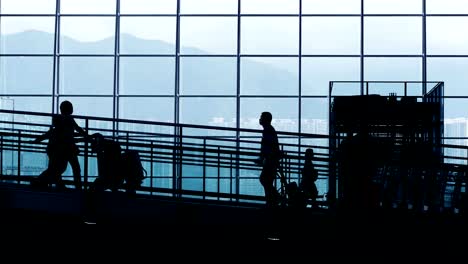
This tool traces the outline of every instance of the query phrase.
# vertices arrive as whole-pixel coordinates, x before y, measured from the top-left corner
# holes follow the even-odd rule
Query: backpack
[[[143,168],[140,156],[138,151],[134,150],[125,150],[122,154],[122,160],[121,158],[122,166],[122,172],[124,176],[126,183],[127,187],[127,191],[131,190],[133,191],[141,185],[147,174],[147,171]]]

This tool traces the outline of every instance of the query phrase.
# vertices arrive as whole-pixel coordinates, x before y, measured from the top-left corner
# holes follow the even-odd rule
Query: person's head
[[[272,114],[269,112],[262,112],[262,113],[259,120],[259,124],[263,126],[268,125],[270,125],[272,120]]]
[[[71,102],[69,101],[63,101],[60,105],[60,110],[61,114],[66,115],[71,115],[73,112],[73,106]]]
[[[305,155],[306,160],[311,160],[313,156],[313,150],[312,148],[308,148],[307,150],[306,148]]]
[[[102,146],[105,140],[103,135],[99,133],[95,133],[91,135],[92,140],[93,139],[91,142],[91,147],[94,152],[100,152],[98,151],[102,150]]]

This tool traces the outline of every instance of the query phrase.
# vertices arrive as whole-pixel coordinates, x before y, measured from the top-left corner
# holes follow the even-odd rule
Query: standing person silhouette
[[[316,208],[316,200],[318,193],[317,186],[316,188],[315,182],[318,178],[318,174],[316,169],[314,167],[312,159],[314,154],[312,147],[305,150],[305,162],[301,172],[302,172],[302,176],[300,184],[300,187],[304,194],[307,199],[311,199],[312,203],[312,208]]]
[[[79,126],[77,124],[71,115],[73,112],[73,106],[71,102],[67,101],[63,101],[60,105],[60,110],[61,114],[53,117],[52,126],[49,131],[48,131],[34,140],[34,142],[39,142],[45,139],[50,139],[47,148],[47,153],[49,157],[49,163],[48,168],[39,176],[38,183],[56,183],[57,187],[64,188],[64,185],[61,179],[61,175],[66,169],[69,162],[73,171],[74,183],[76,189],[81,189],[81,172],[78,160],[79,149],[75,143],[74,132],[77,131],[81,136],[88,137],[88,134]]]
[[[263,130],[261,144],[261,150],[260,157],[257,161],[257,164],[262,165],[262,171],[260,175],[260,182],[264,188],[267,207],[272,207],[276,205],[279,196],[277,191],[274,186],[274,181],[276,177],[277,169],[279,165],[280,152],[277,134],[274,128],[271,124],[272,116],[270,112],[263,112],[259,120],[259,124],[263,126]]]

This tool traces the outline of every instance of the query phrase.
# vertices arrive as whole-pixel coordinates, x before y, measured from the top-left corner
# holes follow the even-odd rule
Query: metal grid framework
[[[175,124],[180,121],[180,99],[192,97],[201,98],[236,98],[236,127],[240,128],[241,104],[241,98],[291,98],[297,100],[298,120],[302,120],[302,99],[307,98],[327,98],[327,95],[311,95],[303,93],[302,84],[302,59],[311,57],[324,58],[359,58],[360,64],[360,72],[359,81],[363,82],[367,79],[364,73],[365,63],[365,58],[420,58],[422,62],[422,71],[421,82],[427,82],[427,58],[434,57],[454,58],[459,57],[468,57],[468,55],[427,55],[426,48],[427,33],[426,17],[442,17],[446,16],[457,17],[468,17],[468,14],[426,14],[426,0],[421,0],[422,12],[417,14],[366,14],[364,10],[366,0],[361,0],[361,14],[302,14],[303,0],[299,0],[299,14],[241,14],[241,8],[242,0],[237,1],[237,14],[190,14],[180,13],[181,0],[177,0],[177,14],[120,14],[120,0],[116,0],[115,14],[63,14],[59,13],[61,1],[56,0],[56,14],[0,14],[0,26],[4,17],[54,17],[55,21],[53,54],[0,54],[0,57],[53,57],[53,77],[51,85],[51,93],[46,95],[42,94],[0,94],[3,97],[7,96],[48,97],[53,99],[51,109],[53,113],[58,112],[58,103],[61,97],[105,97],[112,98],[113,104],[112,118],[120,118],[119,98],[134,97],[173,98],[174,102],[173,114]],[[304,17],[360,17],[360,54],[322,54],[318,55],[302,54],[303,22]],[[298,78],[297,95],[247,95],[241,94],[241,58],[249,57],[282,58],[284,57],[298,58]],[[365,53],[364,45],[365,41],[364,37],[366,32],[364,21],[366,17],[414,17],[422,19],[422,54],[403,54],[399,55],[391,54],[370,55]],[[246,17],[297,17],[299,33],[298,38],[298,54],[290,55],[268,54],[241,54],[241,20]],[[236,94],[230,95],[184,95],[180,93],[180,59],[185,57],[212,57],[219,58],[223,57],[236,58]],[[218,54],[214,55],[204,54],[180,54],[181,42],[180,35],[181,17],[237,17],[237,54]],[[172,17],[176,19],[175,51],[174,55],[162,54],[119,54],[120,40],[120,21],[121,17]],[[120,59],[126,57],[169,57],[175,59],[174,90],[173,95],[157,95],[153,94],[125,95],[119,93]],[[60,58],[67,57],[108,57],[114,59],[113,87],[113,95],[69,94],[59,92],[60,62]],[[65,17],[115,17],[114,54],[60,54],[61,40],[60,36],[61,20]],[[468,96],[445,96],[452,98],[468,98]],[[302,131],[301,122],[298,122],[298,133]]]

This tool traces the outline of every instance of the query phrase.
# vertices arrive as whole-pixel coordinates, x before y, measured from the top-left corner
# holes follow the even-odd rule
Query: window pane
[[[119,90],[121,94],[146,95],[173,95],[175,87],[174,83],[175,81],[175,69],[174,58],[170,57],[120,57],[120,73],[119,71],[120,85]]]
[[[468,3],[464,0],[426,0],[426,12],[429,14],[468,14]]]
[[[182,17],[180,27],[181,53],[186,54],[237,54],[237,18],[233,17]]]
[[[206,98],[200,97],[198,98],[180,98],[180,123],[203,125],[207,125],[227,127],[236,127],[236,98]]]
[[[54,37],[55,19],[52,17],[1,17],[0,30],[0,53],[7,54],[53,54],[54,44]]]
[[[52,102],[51,97],[42,97],[14,96],[12,97],[1,97],[0,101],[2,104],[2,109],[21,111],[43,112],[47,113],[51,113],[52,107]],[[50,117],[45,118],[43,117],[36,117],[24,115],[15,115],[15,122],[38,120],[38,119],[42,120],[46,120],[50,123]]]
[[[52,94],[53,63],[53,57],[26,57],[0,57],[0,86],[2,94]]]
[[[238,0],[195,0],[197,1],[191,0],[181,0],[180,6],[180,12],[184,14],[237,14],[238,10]]]
[[[444,137],[468,137],[468,112],[466,107],[467,99],[459,99],[452,98],[448,99],[444,99]],[[451,156],[467,158],[467,151],[463,149],[449,148],[444,148],[444,155]],[[448,140],[444,140],[444,144],[451,144],[456,145],[467,146],[467,140],[457,139],[452,139]],[[448,162],[462,164],[466,164],[466,161],[462,160],[449,159],[445,161]]]
[[[302,58],[302,95],[329,95],[329,81],[360,81],[360,58]]]
[[[174,98],[167,97],[163,98],[135,97],[128,97],[130,98],[121,97],[119,106],[119,117],[125,119],[131,119],[151,121],[166,122],[174,123]],[[155,131],[144,131],[147,132],[157,132]],[[151,127],[147,126],[149,128]]]
[[[422,14],[422,0],[364,0],[364,12],[368,14]]]
[[[113,101],[112,97],[59,97],[59,104],[66,100],[70,101],[73,105],[73,115],[79,115],[100,117],[104,117],[111,118],[113,110]],[[76,122],[81,126],[83,126],[82,122]]]
[[[2,0],[0,6],[0,13],[5,14],[55,14],[56,8],[56,0]]]
[[[299,14],[299,0],[241,0],[241,12],[244,14]]]
[[[43,97],[15,96],[10,96],[6,97],[0,97],[0,109],[18,111],[27,111],[34,112],[51,113],[52,109],[52,97],[50,96]],[[5,113],[0,115],[1,121],[9,121],[29,123],[44,124],[49,125],[51,121],[51,117],[37,116],[19,114],[15,115]],[[14,125],[10,124],[2,124],[0,125],[2,128],[25,129],[39,129],[36,127],[34,128],[30,126],[24,126],[17,124]]]
[[[422,18],[406,17],[365,17],[365,24],[364,45],[366,54],[378,54],[382,55],[393,54],[412,54],[416,55],[422,53]]]
[[[320,1],[314,0],[302,0],[302,13],[305,14],[361,14],[361,0],[324,0]]]
[[[422,62],[420,58],[365,58],[364,73],[364,79],[367,81],[421,81],[422,75]]]
[[[83,54],[113,54],[115,47],[114,41],[115,31],[115,18],[103,17],[62,17],[61,21],[60,52],[67,54],[74,54],[78,53]]]
[[[298,45],[299,33],[298,18],[294,17],[243,17],[241,22],[242,26],[241,35],[241,52],[244,54],[298,54]]]
[[[299,82],[298,77],[298,58],[256,58],[250,57],[241,59],[241,94],[250,95],[298,95],[298,86]]]
[[[195,57],[182,57],[180,60],[180,88],[181,94],[200,95],[235,95],[237,90],[237,58],[233,58]]]
[[[468,121],[467,114],[466,112],[460,115],[464,117],[450,117],[444,119],[444,137],[455,137],[459,138],[468,136],[467,130],[468,126]],[[468,140],[464,139],[445,139],[443,144],[448,144],[453,145],[462,146],[462,148],[448,148],[444,148],[444,156],[460,157],[464,159],[468,156],[467,150],[463,148],[464,147],[468,146]],[[466,102],[462,102],[467,99],[447,99],[448,103],[452,105],[455,103],[455,105],[466,104]],[[454,159],[448,158],[444,161],[448,163],[461,164],[466,164],[466,160]],[[456,113],[451,111],[450,109],[445,108],[445,113],[449,112]]]
[[[464,58],[427,58],[427,77],[428,81],[443,81],[445,85],[444,86],[444,94],[450,96],[468,96],[468,89],[465,87],[468,82],[468,77],[466,73],[468,70],[468,59]]]
[[[328,99],[322,98],[302,98],[302,107],[301,126],[301,130],[303,133],[322,134],[328,135],[329,133],[328,129],[329,109],[329,104]]]
[[[453,119],[462,118],[468,119],[468,110],[466,106],[467,102],[467,99],[463,98],[447,98],[445,99],[444,100],[444,116],[445,120],[449,119]],[[444,136],[446,136],[452,134],[452,135],[456,133],[457,132],[444,131]],[[460,136],[468,137],[468,135],[464,134],[466,135],[462,135]]]
[[[338,17],[304,17],[302,25],[302,54],[360,54],[360,18]]]
[[[120,53],[125,54],[175,54],[175,49],[176,17],[121,17],[120,22]]]
[[[463,55],[468,54],[468,47],[466,44],[468,41],[468,36],[465,34],[461,34],[461,28],[468,28],[468,17],[427,17],[427,50],[428,54],[447,55],[447,54],[458,55]]]
[[[121,14],[176,14],[177,10],[177,0],[120,0],[120,10]]]
[[[110,57],[60,57],[60,94],[102,94],[113,95],[114,66],[114,59]]]
[[[116,0],[98,0],[100,1],[92,0],[61,0],[60,3],[61,13],[64,14],[115,14],[116,10]]]
[[[277,131],[281,131],[298,132],[298,99],[292,98],[241,98],[241,128],[263,129],[258,122],[261,113],[267,111],[271,113],[273,118],[272,124]]]

